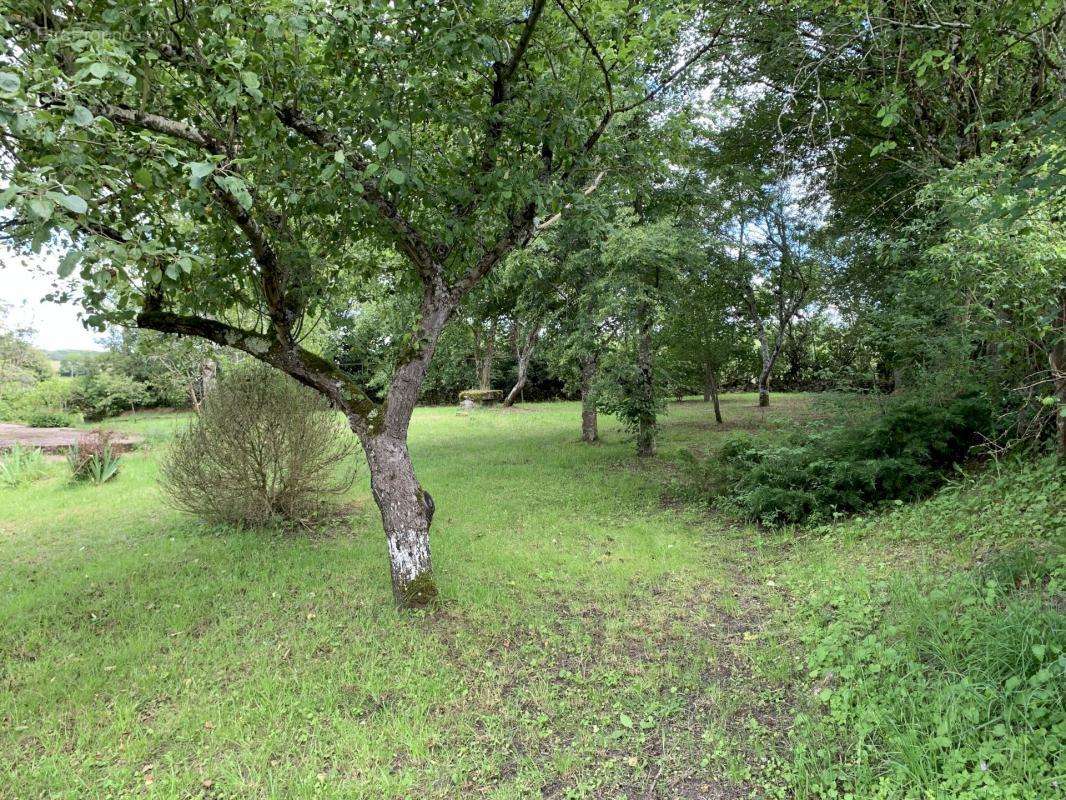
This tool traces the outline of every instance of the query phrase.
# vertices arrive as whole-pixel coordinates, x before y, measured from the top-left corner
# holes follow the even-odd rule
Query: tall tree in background
[[[16,211],[8,231],[29,249],[49,243],[65,251],[60,277],[78,272],[91,324],[120,323],[208,340],[242,350],[319,391],[343,412],[363,445],[386,536],[395,598],[403,605],[422,605],[436,596],[428,539],[434,504],[417,480],[407,448],[409,421],[440,333],[465,296],[512,250],[521,246],[585,187],[592,187],[617,143],[615,122],[662,98],[699,58],[722,42],[723,23],[700,4],[670,0],[635,6],[603,0],[576,8],[564,1],[478,3],[466,8],[424,2],[292,0],[245,4],[137,3],[43,5],[29,0],[4,6],[4,69],[0,74],[4,201]],[[396,348],[384,398],[379,401],[337,364],[305,345],[308,324],[337,300],[355,271],[417,296],[417,316]],[[355,254],[369,240],[404,257],[369,265]]]
[[[610,343],[618,338],[620,320],[617,316],[617,289],[603,268],[602,248],[608,234],[608,212],[612,201],[602,192],[589,205],[588,213],[570,216],[546,240],[559,264],[556,288],[560,307],[566,311],[558,315],[553,326],[554,360],[568,385],[577,389],[581,403],[581,439],[589,444],[599,441],[597,394],[597,382],[603,357]]]
[[[969,366],[1002,352],[999,344],[961,341],[974,335],[972,308],[965,296],[943,294],[954,279],[944,260],[936,271],[908,232],[921,227],[921,244],[930,248],[935,235],[949,248],[955,235],[998,216],[1003,230],[1031,214],[1032,227],[1054,226],[1066,192],[1066,116],[1062,109],[1066,72],[1066,8],[1043,0],[1009,0],[991,5],[979,2],[860,0],[828,4],[803,1],[772,6],[762,14],[745,16],[737,33],[738,50],[749,57],[733,59],[729,83],[739,113],[721,138],[763,153],[766,160],[785,158],[801,165],[807,179],[821,185],[832,204],[830,221],[838,236],[851,242],[846,277],[851,311],[869,335],[883,376],[894,375],[897,391],[914,385],[907,376],[938,369],[945,385],[957,384],[958,366]],[[982,207],[981,220],[965,212],[947,186],[954,181],[969,182],[975,170],[997,173],[995,192],[971,184],[973,201]],[[991,257],[1001,241],[994,236],[970,251]],[[1021,327],[1014,332],[1019,340],[1033,331]]]
[[[770,404],[770,380],[792,324],[804,307],[812,301],[821,280],[821,255],[813,245],[816,234],[810,198],[794,197],[792,191],[775,182],[768,185],[755,194],[739,198],[730,206],[725,228],[734,254],[733,275],[738,307],[752,325],[758,342],[761,365],[757,380],[759,406],[764,407]]]
[[[510,407],[519,399],[527,382],[530,363],[534,352],[552,318],[560,309],[561,295],[557,287],[564,274],[559,251],[542,238],[525,249],[513,254],[501,272],[502,282],[509,287],[508,341],[516,360],[516,380],[502,401],[503,407]]]
[[[634,437],[638,457],[654,455],[658,415],[663,403],[663,387],[665,379],[657,354],[662,345],[660,336],[666,298],[676,292],[677,272],[690,267],[702,258],[695,232],[682,226],[671,216],[651,222],[635,218],[622,219],[604,247],[603,260],[618,291],[613,301],[623,334],[610,353],[610,370],[601,392],[601,404],[616,416]]]
[[[100,358],[101,363],[146,384],[157,403],[176,407],[188,406],[199,413],[205,396],[214,384],[220,361],[232,359],[233,353],[226,354],[222,349],[210,342],[199,338],[169,336],[152,331],[133,328],[113,331],[104,341],[109,352]]]
[[[705,259],[681,267],[676,277],[676,289],[670,293],[664,312],[662,337],[672,362],[679,391],[694,385],[701,387],[705,403],[712,401],[716,422],[723,423],[719,398],[722,369],[734,358],[743,342],[749,338],[750,333],[732,311],[733,289],[729,282],[730,266],[726,256],[714,248]]]
[[[15,384],[26,385],[38,382],[52,376],[53,372],[52,366],[46,354],[31,344],[35,331],[28,327],[15,327],[9,323],[10,308],[5,304],[0,303],[0,384]]]

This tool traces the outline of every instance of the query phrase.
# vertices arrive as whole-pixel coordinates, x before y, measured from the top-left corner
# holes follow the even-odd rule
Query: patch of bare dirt
[[[91,437],[91,431],[68,428],[33,428],[25,425],[10,423],[0,423],[0,452],[17,445],[40,449],[46,453],[61,453]],[[109,441],[116,451],[122,451],[134,448],[143,442],[143,438],[132,435],[115,433]]]

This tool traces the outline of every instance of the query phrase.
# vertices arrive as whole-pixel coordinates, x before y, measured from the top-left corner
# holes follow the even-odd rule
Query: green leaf
[[[341,164],[345,163],[346,156],[343,150],[337,150],[334,154],[334,159],[337,163]]]
[[[110,71],[109,65],[99,62],[94,62],[88,67],[89,71],[94,77],[102,79],[108,75]]]
[[[1046,651],[1046,646],[1042,644],[1035,644],[1031,646],[1031,650],[1033,654],[1039,661],[1043,661]]]
[[[619,717],[619,721],[622,726],[628,729],[632,729],[634,727],[634,723],[631,717],[624,713],[621,713]]]
[[[58,276],[61,278],[67,278],[73,271],[82,257],[83,253],[78,250],[69,250],[60,263],[58,270]]]
[[[35,197],[29,201],[28,205],[32,213],[40,219],[45,220],[50,219],[54,210],[54,205],[52,201],[44,197]]]
[[[10,72],[0,72],[0,92],[7,94],[13,94],[19,90],[21,83],[19,76]]]
[[[193,188],[199,188],[203,179],[214,171],[215,165],[211,162],[204,161],[202,162],[193,162],[189,165],[191,174],[190,185]]]
[[[394,168],[387,173],[387,178],[393,183],[400,185],[406,181],[406,177],[405,173],[398,169]]]
[[[2,192],[0,192],[0,208],[6,208],[15,196],[21,189],[17,184],[11,184]]]
[[[81,196],[65,194],[54,192],[50,192],[47,196],[58,204],[76,214],[84,214],[88,209],[88,204]]]
[[[177,280],[181,273],[181,270],[179,265],[175,263],[171,263],[167,265],[165,272],[167,277],[172,280]]]
[[[251,91],[255,91],[259,89],[261,85],[259,76],[256,73],[248,71],[242,71],[240,74],[242,82],[247,89]]]
[[[91,125],[94,120],[94,116],[90,110],[84,106],[78,105],[73,108],[73,118],[75,123],[80,126],[85,127]]]
[[[151,173],[146,168],[142,167],[135,172],[133,176],[134,179],[137,184],[145,188],[151,188],[154,181]]]

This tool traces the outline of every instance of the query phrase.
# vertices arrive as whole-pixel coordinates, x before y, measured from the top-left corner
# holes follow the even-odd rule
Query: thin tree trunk
[[[897,395],[902,393],[904,389],[904,371],[902,367],[897,366],[892,369],[892,394]]]
[[[1061,458],[1066,459],[1066,296],[1062,297],[1057,329],[1053,328],[1051,335],[1057,339],[1049,353],[1049,359],[1055,396],[1058,402],[1054,410],[1056,417],[1056,435],[1057,449]]]
[[[475,346],[475,358],[477,362],[479,389],[484,391],[491,390],[492,372],[497,324],[497,319],[493,318],[490,322],[488,332],[483,339],[478,325],[474,326]]]
[[[723,422],[720,406],[716,373],[712,365],[708,363],[705,366],[705,385],[704,396],[705,402],[709,399],[713,399],[713,404],[716,422],[721,425]]]
[[[189,382],[188,391],[194,412],[200,413],[204,400],[215,385],[217,370],[217,363],[211,360],[201,363],[199,375]]]
[[[758,402],[758,407],[768,407],[770,404],[770,382],[773,369],[777,359],[780,354],[782,345],[782,334],[779,333],[775,338],[774,348],[768,352],[764,349],[763,366],[758,379],[758,391],[759,395]]]
[[[524,342],[516,348],[518,370],[516,382],[502,403],[503,407],[511,407],[517,399],[522,391],[527,380],[528,368],[535,345],[539,335],[540,328],[539,321],[534,323]]]
[[[394,598],[400,606],[408,608],[424,607],[433,601],[438,593],[432,573],[429,533],[434,507],[431,496],[420,485],[415,475],[406,442],[387,433],[364,437],[363,443],[370,473],[372,491],[381,514],[388,549]]]
[[[587,443],[592,443],[598,441],[598,416],[594,391],[594,384],[598,367],[598,358],[594,355],[589,355],[584,358],[581,368],[581,383],[582,425],[582,440]]]
[[[638,391],[640,396],[641,413],[638,419],[636,440],[638,457],[649,457],[655,453],[655,427],[652,342],[652,319],[651,310],[647,301],[642,301],[638,307],[639,335],[637,353],[637,362],[639,377]]]

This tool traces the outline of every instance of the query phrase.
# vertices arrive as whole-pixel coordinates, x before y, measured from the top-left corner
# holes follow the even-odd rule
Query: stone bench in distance
[[[499,390],[480,390],[472,389],[470,390],[465,390],[459,393],[460,407],[467,411],[479,406],[484,407],[491,407],[501,400],[504,394]]]

